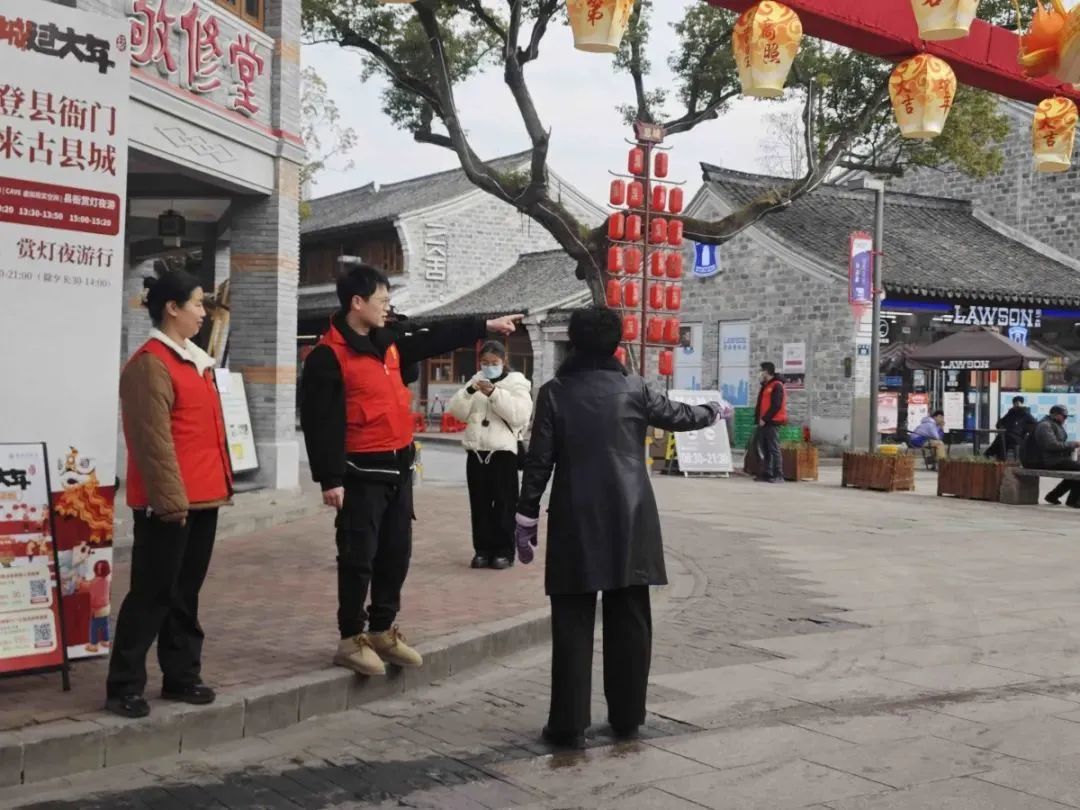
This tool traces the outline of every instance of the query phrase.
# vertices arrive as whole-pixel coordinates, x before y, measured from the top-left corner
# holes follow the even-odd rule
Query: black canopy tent
[[[1048,358],[1039,351],[1013,341],[998,332],[982,329],[974,329],[956,333],[932,344],[915,349],[906,357],[906,365],[912,369],[947,371],[982,371],[1038,369]]]

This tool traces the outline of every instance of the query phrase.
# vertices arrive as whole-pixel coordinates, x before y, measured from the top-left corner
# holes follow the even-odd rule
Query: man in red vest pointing
[[[394,625],[411,555],[413,508],[412,470],[415,458],[410,390],[405,386],[420,361],[473,345],[491,332],[505,336],[513,333],[522,316],[514,315],[489,320],[458,318],[414,330],[402,323],[389,327],[390,283],[377,269],[363,265],[346,269],[336,284],[341,309],[332,319],[331,327],[305,361],[301,385],[301,421],[313,477],[322,486],[324,503],[337,510],[338,621],[341,638],[334,663],[365,675],[385,675],[385,662],[404,667],[419,667],[423,660]],[[365,608],[370,588],[370,607]]]

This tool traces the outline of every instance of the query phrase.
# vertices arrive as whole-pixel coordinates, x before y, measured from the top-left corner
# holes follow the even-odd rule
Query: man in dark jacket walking
[[[604,684],[610,726],[618,737],[633,737],[643,722],[651,651],[651,622],[649,586],[667,584],[659,516],[646,464],[645,439],[649,426],[675,432],[708,429],[720,417],[720,403],[696,407],[671,402],[649,388],[641,377],[630,375],[613,356],[623,334],[620,315],[606,308],[575,311],[568,330],[573,353],[539,393],[517,517],[517,546],[521,563],[532,562],[543,492],[554,473],[549,512],[545,586],[552,608],[553,676],[549,719],[543,737],[555,746],[582,747],[590,719],[593,636],[597,593],[603,592]]]
[[[763,464],[763,471],[758,480],[774,483],[783,482],[782,456],[779,437],[780,428],[787,424],[787,409],[786,392],[782,381],[777,377],[775,366],[772,362],[763,362],[761,366],[761,386],[758,397],[756,411],[758,430],[758,452]]]
[[[322,486],[324,503],[337,510],[338,623],[341,639],[333,663],[365,675],[385,675],[385,662],[404,667],[420,666],[423,660],[394,625],[411,555],[413,508],[412,469],[415,458],[410,390],[405,386],[422,360],[475,344],[490,332],[506,336],[514,332],[520,315],[486,321],[470,318],[448,320],[422,329],[391,315],[389,280],[375,268],[362,265],[345,270],[336,284],[341,310],[333,317],[331,328],[305,361],[301,385],[301,420],[313,478]],[[370,609],[364,610],[370,588]]]
[[[1064,406],[1056,405],[1050,408],[1049,415],[1039,422],[1022,447],[1021,458],[1022,465],[1026,468],[1080,472],[1080,464],[1073,459],[1073,454],[1080,444],[1069,440],[1064,425],[1068,417],[1068,411]],[[1066,505],[1075,508],[1080,508],[1080,482],[1067,480],[1063,480],[1044,499],[1052,505],[1059,505],[1061,497],[1067,495]]]

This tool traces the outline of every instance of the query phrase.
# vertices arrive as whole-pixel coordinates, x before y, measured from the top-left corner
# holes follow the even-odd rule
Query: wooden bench
[[[1001,487],[1001,503],[1013,505],[1035,505],[1039,503],[1039,480],[1043,477],[1074,481],[1080,481],[1080,472],[1053,470],[1027,469],[1019,467],[1009,467],[1004,474]]]

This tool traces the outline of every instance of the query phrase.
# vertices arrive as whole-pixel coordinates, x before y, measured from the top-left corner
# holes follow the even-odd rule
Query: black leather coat
[[[539,392],[518,511],[527,517],[538,517],[544,488],[555,473],[549,508],[545,585],[548,595],[591,593],[637,585],[662,585],[667,583],[659,517],[646,463],[645,437],[650,426],[676,431],[700,430],[714,423],[719,410],[708,406],[693,407],[672,402],[649,389],[642,378],[628,374],[614,358],[598,359],[573,356]]]

